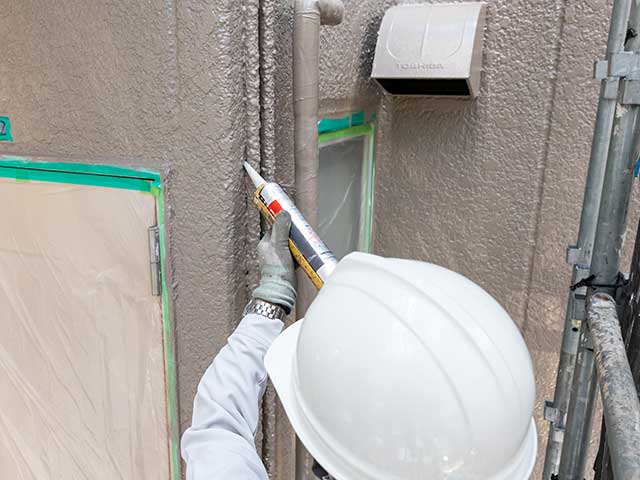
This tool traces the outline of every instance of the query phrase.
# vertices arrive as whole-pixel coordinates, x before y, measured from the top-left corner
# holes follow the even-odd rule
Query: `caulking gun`
[[[293,256],[317,288],[321,288],[328,277],[333,271],[338,263],[332,251],[326,246],[279,184],[272,182],[268,182],[255,171],[248,163],[244,161],[244,167],[257,190],[254,195],[254,202],[264,217],[271,223],[275,220],[277,213],[282,210],[289,212],[292,221],[289,242],[289,246]]]

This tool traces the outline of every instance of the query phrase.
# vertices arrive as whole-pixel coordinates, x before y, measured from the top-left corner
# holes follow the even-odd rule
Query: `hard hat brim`
[[[294,385],[294,362],[298,339],[304,319],[301,319],[283,331],[275,340],[265,356],[264,363],[269,376],[278,394],[279,398],[291,424],[298,437],[315,460],[335,478],[350,478],[357,479],[350,470],[341,466],[324,441],[316,434],[314,430],[305,419],[296,396]]]
[[[312,456],[334,477],[352,480],[370,480],[341,460],[332,447],[321,437],[307,420],[303,413],[296,395],[294,380],[294,364],[298,340],[304,319],[301,319],[283,331],[275,340],[265,356],[264,363],[269,376],[277,392],[283,407],[294,430],[301,441]],[[493,476],[488,480],[524,480],[529,478],[535,466],[538,442],[535,422],[532,417],[530,426],[519,452],[505,469]]]

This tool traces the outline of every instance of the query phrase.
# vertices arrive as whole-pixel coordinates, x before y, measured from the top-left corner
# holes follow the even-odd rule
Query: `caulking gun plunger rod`
[[[262,214],[271,224],[274,220],[276,215],[282,210],[289,212],[291,219],[291,226],[289,242],[289,246],[293,256],[319,290],[337,265],[337,260],[332,251],[326,246],[279,184],[272,182],[268,182],[245,160],[244,167],[256,188],[254,195],[254,202]]]

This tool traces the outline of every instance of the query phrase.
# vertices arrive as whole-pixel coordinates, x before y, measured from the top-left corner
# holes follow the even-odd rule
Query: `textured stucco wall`
[[[176,328],[181,426],[188,425],[195,386],[200,376],[237,321],[249,286],[256,282],[254,249],[258,236],[258,215],[247,207],[240,162],[246,156],[293,191],[291,76],[292,0],[169,0],[92,2],[82,8],[69,1],[25,0],[6,4],[0,13],[0,41],[4,52],[0,67],[0,114],[13,117],[15,143],[0,145],[0,153],[155,168],[163,173],[167,182],[171,290]],[[375,252],[385,255],[416,258],[441,264],[465,274],[494,294],[521,326],[536,362],[539,392],[538,415],[544,398],[551,398],[569,273],[564,261],[564,247],[575,239],[590,145],[598,85],[590,79],[591,63],[604,52],[610,2],[598,0],[489,1],[482,93],[476,103],[386,98],[368,78],[378,26],[391,0],[346,0],[346,18],[341,26],[321,29],[321,109],[324,116],[365,109],[378,112],[375,235]],[[292,479],[294,454],[291,433],[271,389],[264,404],[262,449],[274,478]],[[541,441],[545,438],[546,425],[540,424]]]
[[[535,2],[489,1],[481,97],[475,103],[461,104],[413,99],[384,99],[379,145],[376,200],[391,216],[378,211],[376,218],[376,251],[384,255],[416,258],[431,261],[461,272],[483,286],[503,304],[521,328],[531,350],[537,374],[538,400],[536,409],[541,447],[535,478],[540,478],[548,425],[541,418],[544,399],[552,399],[570,270],[564,261],[565,247],[576,239],[599,85],[591,79],[593,60],[604,55],[610,7],[605,1],[580,2],[568,0]],[[636,210],[632,208],[631,230],[635,229]]]
[[[28,0],[4,3],[0,13],[0,42],[3,51],[0,63],[0,112],[12,118],[14,144],[0,143],[0,153],[61,160],[153,168],[163,173],[167,192],[171,300],[174,311],[181,425],[188,426],[193,398],[198,379],[237,322],[246,298],[246,244],[255,240],[247,238],[245,180],[240,166],[252,138],[247,125],[255,124],[257,95],[246,80],[245,56],[253,37],[257,45],[257,8],[250,10],[251,2],[186,0],[112,1],[82,3],[67,1]]]

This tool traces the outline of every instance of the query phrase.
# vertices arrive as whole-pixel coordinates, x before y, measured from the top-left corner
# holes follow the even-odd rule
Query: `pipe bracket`
[[[556,407],[552,401],[546,400],[544,408],[544,419],[555,425],[554,428],[564,428],[561,425],[561,417],[559,409]]]
[[[617,78],[640,79],[640,54],[632,52],[625,51],[611,54],[608,59],[596,61],[594,65],[594,78],[597,80],[603,80],[607,78]]]
[[[621,103],[625,105],[640,105],[640,80],[630,79],[625,79],[623,82],[623,92],[622,99]]]
[[[570,265],[574,265],[578,264],[581,260],[582,254],[582,249],[576,245],[571,245],[567,247],[566,254],[566,262]]]

